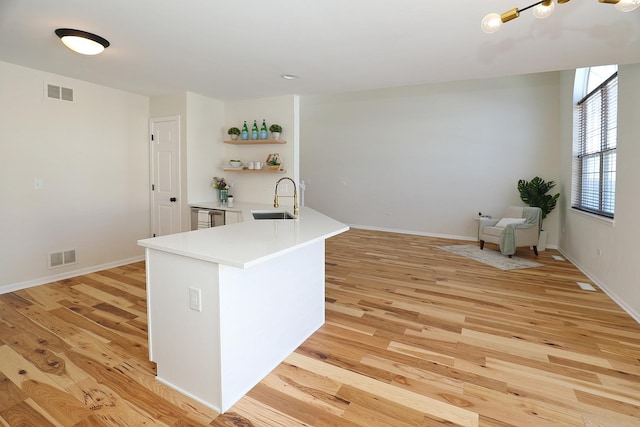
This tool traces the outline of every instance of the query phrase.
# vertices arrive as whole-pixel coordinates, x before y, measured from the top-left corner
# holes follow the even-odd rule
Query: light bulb
[[[87,39],[82,37],[74,36],[65,36],[60,39],[67,47],[76,52],[86,55],[95,55],[100,53],[104,50],[104,46],[92,40]]]
[[[623,12],[630,12],[640,7],[640,0],[620,0],[619,2],[615,4],[615,8],[620,11]]]
[[[489,34],[494,33],[500,29],[502,25],[502,20],[500,15],[496,13],[488,13],[483,19],[481,23],[481,27],[484,32]]]
[[[548,2],[545,2],[539,4],[534,7],[532,12],[534,16],[539,19],[543,19],[547,17],[552,14],[555,8],[555,2],[552,0]],[[546,6],[545,3],[549,3]]]

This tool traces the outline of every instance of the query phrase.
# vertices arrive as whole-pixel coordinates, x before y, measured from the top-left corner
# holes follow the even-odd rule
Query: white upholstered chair
[[[537,248],[539,237],[541,218],[541,212],[540,208],[534,207],[527,207],[509,206],[501,220],[486,218],[480,218],[479,233],[480,248],[483,249],[486,242],[493,243],[499,245],[501,253],[510,257],[515,253],[517,247],[532,247],[536,257],[538,254]]]

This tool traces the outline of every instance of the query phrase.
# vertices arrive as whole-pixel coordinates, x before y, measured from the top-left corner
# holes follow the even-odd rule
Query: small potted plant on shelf
[[[282,131],[282,127],[278,124],[271,124],[269,128],[272,134],[272,138],[276,140],[277,140],[280,138],[280,134]]]
[[[232,140],[236,140],[240,134],[241,133],[239,128],[235,127],[231,127],[228,131],[228,136],[229,134]]]

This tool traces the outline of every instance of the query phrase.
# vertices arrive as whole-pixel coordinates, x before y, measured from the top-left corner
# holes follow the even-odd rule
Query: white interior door
[[[151,134],[151,152],[152,194],[152,230],[153,236],[159,236],[181,232],[181,206],[180,181],[180,127],[179,116],[163,118],[154,118],[150,120]]]

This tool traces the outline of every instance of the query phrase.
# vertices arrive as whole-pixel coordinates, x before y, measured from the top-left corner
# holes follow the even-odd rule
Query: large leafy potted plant
[[[556,206],[560,193],[553,194],[546,194],[556,185],[554,181],[547,182],[539,177],[535,176],[530,182],[522,179],[518,180],[517,187],[522,201],[532,207],[538,207],[542,210],[541,225],[541,229],[538,250],[545,250],[547,236],[546,231],[542,230],[542,223],[547,216]]]

